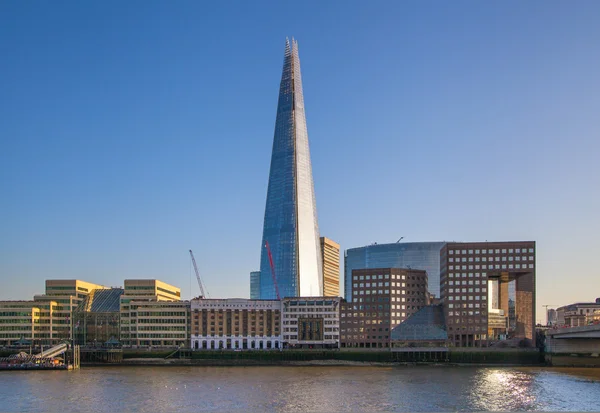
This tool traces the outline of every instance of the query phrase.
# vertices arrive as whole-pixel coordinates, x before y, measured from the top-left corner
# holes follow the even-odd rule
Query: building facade
[[[449,243],[443,246],[440,253],[441,269],[441,297],[444,304],[445,318],[447,323],[449,340],[456,347],[487,346],[489,342],[508,338],[529,339],[533,346],[535,341],[535,241],[523,242],[497,242]],[[514,282],[514,305],[513,309],[515,316],[514,330],[511,330],[508,316],[511,311],[508,286]]]
[[[346,301],[342,303],[341,316],[341,347],[370,348],[389,348],[391,330],[425,306],[429,304],[427,271],[421,270],[391,268],[374,268],[370,269],[354,269],[351,276],[352,302]]]
[[[132,279],[124,281],[124,293],[120,299],[120,340],[123,346],[133,348],[155,346],[171,347],[178,346],[184,346],[189,343],[190,331],[190,303],[186,301],[180,301],[181,294],[179,288],[155,279]]]
[[[295,297],[282,299],[283,313],[282,329],[284,348],[339,348],[340,322],[340,297]]]
[[[440,251],[444,243],[438,242],[398,243],[389,244],[376,244],[363,247],[349,249],[345,251],[344,260],[344,297],[348,302],[352,302],[352,271],[356,269],[383,268],[407,268],[427,271],[429,293],[436,297],[440,297]]]
[[[250,273],[250,299],[255,300],[259,299],[260,297],[260,284],[261,272],[259,271],[254,271]]]
[[[45,280],[45,294],[33,296],[34,301],[44,302],[51,301],[56,302],[57,306],[53,312],[53,329],[52,334],[54,343],[63,340],[69,340],[73,338],[73,326],[72,313],[91,291],[98,289],[105,289],[108,287],[80,280]]]
[[[93,289],[103,289],[107,287],[79,280],[46,280],[45,294],[35,295],[33,301],[0,301],[0,345],[12,345],[21,339],[32,342],[32,346],[47,346],[57,344],[63,340],[69,340],[73,338],[73,327],[72,312],[87,296]]]
[[[323,281],[316,206],[304,105],[302,83],[297,43],[292,38],[292,46],[286,39],[284,62],[279,94],[265,211],[260,266],[261,277],[260,290],[260,299],[276,299],[278,289],[280,297],[321,296]],[[272,273],[271,259],[278,287],[273,282],[273,277],[265,276]]]
[[[557,325],[561,327],[572,327],[583,326],[589,324],[588,318],[597,310],[600,310],[600,298],[596,298],[595,302],[585,302],[575,303],[560,307],[556,309]]]
[[[47,346],[55,344],[53,324],[59,321],[58,318],[53,317],[54,311],[58,311],[59,306],[58,303],[50,301],[32,301],[0,301],[0,346],[9,346],[16,345],[23,342],[29,342],[33,347],[42,346]]]
[[[220,299],[196,299],[191,301],[191,313],[192,317],[190,346],[194,350],[241,349],[252,350],[261,350],[278,349],[282,347],[281,334],[281,302],[277,300]]]
[[[340,296],[340,245],[330,239],[325,237],[320,238],[323,281],[323,296],[329,296],[336,297]]]
[[[73,312],[73,337],[75,343],[84,346],[102,346],[110,341],[114,342],[119,341],[120,335],[120,299],[124,292],[123,288],[112,288],[110,289],[97,289],[91,291]]]

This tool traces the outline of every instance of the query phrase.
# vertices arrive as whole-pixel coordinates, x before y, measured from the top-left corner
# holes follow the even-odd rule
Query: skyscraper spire
[[[292,37],[291,50],[289,41],[286,37],[286,43],[283,68],[280,86],[264,221],[263,236],[261,247],[261,299],[273,299],[276,295],[265,245],[269,243],[274,263],[275,274],[281,296],[322,296],[322,273],[319,234],[312,170],[305,114],[301,74],[297,43]]]

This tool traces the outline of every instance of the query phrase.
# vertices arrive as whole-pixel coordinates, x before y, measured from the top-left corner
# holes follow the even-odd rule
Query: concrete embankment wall
[[[452,349],[447,352],[430,352],[424,351],[410,352],[370,351],[245,351],[240,352],[226,351],[199,351],[187,352],[181,355],[164,352],[154,352],[125,350],[123,354],[123,364],[182,365],[188,364],[201,365],[291,365],[298,362],[303,365],[318,363],[330,365],[346,365],[346,363],[437,363],[466,364],[515,365],[538,365],[543,363],[543,359],[538,351],[523,349]]]

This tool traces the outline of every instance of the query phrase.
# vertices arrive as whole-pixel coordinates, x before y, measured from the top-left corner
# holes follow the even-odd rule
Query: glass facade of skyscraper
[[[407,268],[427,271],[428,279],[428,291],[439,298],[440,294],[440,251],[445,242],[419,242],[417,243],[407,243],[377,244],[345,250],[344,281],[345,297],[347,301],[352,301],[352,270],[357,269],[382,268]]]
[[[280,297],[311,296],[322,296],[322,270],[318,224],[307,131],[297,42],[292,39],[292,46],[286,41],[284,63],[280,87],[264,220],[263,237],[261,247],[261,266],[260,299],[275,299],[277,294],[273,280],[276,279]]]
[[[254,271],[250,273],[250,299],[259,299],[260,297],[260,280],[261,272],[259,271]]]

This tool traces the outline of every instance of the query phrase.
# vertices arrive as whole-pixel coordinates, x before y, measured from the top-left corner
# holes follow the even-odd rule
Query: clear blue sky
[[[345,249],[377,242],[454,240],[459,241],[537,240],[538,320],[545,320],[541,307],[600,297],[600,276],[596,257],[600,248],[600,23],[600,3],[544,1],[236,2],[158,1],[46,2],[2,1],[0,7],[0,299],[27,299],[43,291],[46,278],[79,278],[115,287],[127,278],[158,278],[181,287],[184,298],[189,298],[191,268],[187,249],[193,249],[211,296],[249,296],[249,272],[259,267],[260,242],[285,36],[299,40],[310,143],[321,234],[336,240]],[[191,294],[199,293],[194,279]]]

